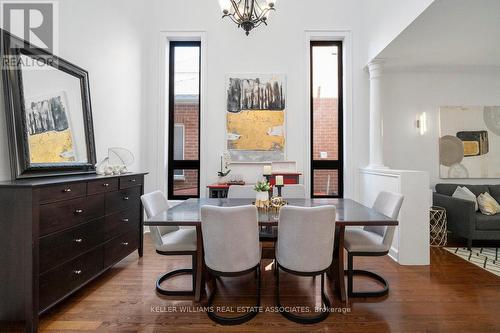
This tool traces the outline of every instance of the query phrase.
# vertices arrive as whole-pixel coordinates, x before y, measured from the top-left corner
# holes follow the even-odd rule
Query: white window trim
[[[344,166],[344,198],[357,198],[357,183],[358,174],[353,167],[352,152],[353,137],[352,88],[352,38],[350,30],[312,30],[306,29],[304,32],[304,56],[302,76],[303,78],[305,95],[304,104],[305,110],[310,110],[310,98],[311,94],[310,83],[310,41],[343,41],[343,97],[344,103],[343,107],[344,147],[344,154],[343,158]],[[310,159],[311,153],[311,134],[309,130],[304,130],[304,141],[306,144],[306,149],[304,149],[304,183],[307,195],[310,196],[311,163]],[[303,112],[303,121],[305,128],[310,129],[310,112]]]
[[[158,120],[156,138],[158,145],[158,149],[156,159],[156,187],[166,193],[168,192],[167,176],[168,174],[168,112],[169,98],[168,94],[169,88],[168,74],[169,54],[170,41],[201,41],[201,64],[200,71],[201,75],[200,90],[201,97],[200,104],[200,171],[200,180],[199,185],[201,198],[206,197],[207,193],[201,189],[206,188],[207,181],[206,154],[203,153],[203,144],[206,140],[207,131],[203,130],[206,126],[205,112],[207,103],[207,84],[208,80],[207,69],[207,33],[201,30],[197,31],[162,31],[159,35],[159,85],[159,102],[157,118]]]

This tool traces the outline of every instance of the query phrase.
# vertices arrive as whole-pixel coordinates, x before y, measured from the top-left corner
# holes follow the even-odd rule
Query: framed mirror
[[[95,145],[90,98],[88,73],[83,69],[32,45],[2,30],[3,88],[7,121],[12,172],[13,178],[23,178],[67,174],[94,173],[96,161]]]

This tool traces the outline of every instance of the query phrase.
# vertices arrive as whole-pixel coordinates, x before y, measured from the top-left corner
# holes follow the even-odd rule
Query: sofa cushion
[[[479,230],[491,230],[500,231],[500,215],[487,216],[477,212],[476,217],[476,229]]]
[[[477,197],[477,202],[479,206],[481,213],[485,215],[495,215],[500,213],[500,204],[487,192],[485,192]]]
[[[459,185],[453,194],[452,197],[473,202],[475,205],[475,210],[476,212],[479,208],[477,198],[473,192],[471,191],[466,187],[461,187]]]
[[[494,199],[498,202],[500,203],[500,185],[489,185],[488,188],[489,188],[489,192]]]
[[[447,196],[452,196],[458,186],[464,186],[466,187],[473,192],[476,196],[476,197],[483,193],[488,192],[489,188],[487,185],[475,185],[453,184],[445,184],[441,183],[443,184],[436,184],[436,192],[440,194],[449,195]]]

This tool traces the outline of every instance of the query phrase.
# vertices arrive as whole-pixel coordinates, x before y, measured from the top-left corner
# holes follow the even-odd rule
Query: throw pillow
[[[494,215],[500,213],[500,205],[488,192],[484,192],[486,193],[481,194],[477,199],[481,213],[485,215]]]
[[[475,211],[477,211],[479,207],[478,208],[478,204],[476,196],[467,188],[458,186],[454,193],[453,193],[452,197],[461,199],[471,201],[475,203]]]

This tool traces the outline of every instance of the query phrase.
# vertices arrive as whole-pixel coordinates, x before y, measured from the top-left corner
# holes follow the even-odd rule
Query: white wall
[[[142,43],[144,34],[143,29],[143,4],[139,1],[131,1],[113,0],[102,1],[98,0],[59,0],[60,21],[59,48],[61,57],[89,71],[96,143],[98,160],[106,156],[108,147],[119,146],[129,148],[136,157],[136,162],[132,169],[142,169],[141,129],[144,118],[142,92],[143,83],[142,56],[144,49]],[[10,179],[10,175],[3,101],[0,107],[0,180]]]
[[[248,37],[229,20],[221,20],[220,10],[215,0],[206,1],[186,0],[167,1],[157,0],[155,4],[148,35],[148,74],[147,85],[148,117],[149,125],[147,126],[148,168],[152,173],[147,179],[148,190],[154,188],[165,175],[161,170],[154,170],[157,163],[158,142],[160,135],[157,130],[160,110],[159,90],[160,62],[158,55],[160,31],[205,31],[207,40],[207,81],[205,121],[202,125],[202,141],[201,168],[208,183],[216,182],[220,154],[225,148],[225,78],[228,73],[285,73],[287,77],[287,107],[286,111],[287,135],[286,150],[287,160],[297,160],[299,170],[304,171],[307,161],[306,154],[308,135],[307,121],[309,116],[309,109],[306,102],[307,65],[305,59],[305,30],[311,29],[328,30],[348,30],[352,32],[353,52],[352,61],[353,125],[355,151],[347,151],[355,166],[367,164],[368,146],[368,125],[367,74],[362,70],[366,42],[362,35],[359,11],[361,1],[325,0],[317,0],[305,2],[293,1],[284,1],[278,2],[276,13],[271,14],[268,27],[260,27],[251,33]],[[235,172],[241,174],[257,174],[262,166],[240,165]],[[356,179],[347,179],[351,185]],[[251,177],[247,181],[256,181]],[[203,193],[205,184],[201,184]]]
[[[444,182],[477,184],[492,183],[500,183],[500,180],[487,179],[456,180],[439,178],[439,107],[448,105],[455,106],[500,105],[500,70],[493,68],[422,68],[411,70],[387,72],[382,78],[383,90],[384,118],[384,153],[387,164],[390,168],[421,170],[428,171],[430,175],[431,185]],[[428,133],[422,137],[417,131],[415,124],[417,115],[422,112],[426,112],[428,116]]]
[[[374,58],[387,46],[427,8],[435,0],[406,0],[402,1],[384,0],[369,0],[363,2],[361,9],[364,16],[364,29],[367,36],[367,46],[368,50],[366,62]]]

